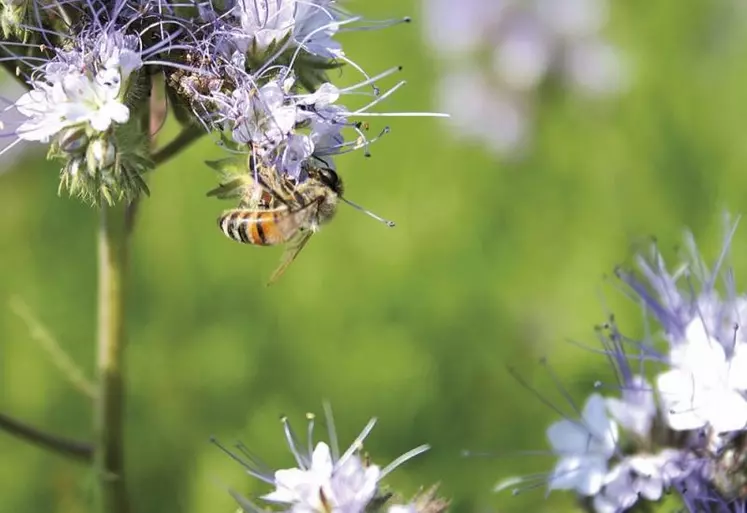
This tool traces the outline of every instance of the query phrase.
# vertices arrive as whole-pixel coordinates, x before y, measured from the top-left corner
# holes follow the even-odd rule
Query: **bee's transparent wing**
[[[275,270],[267,282],[267,286],[269,286],[276,282],[289,266],[295,259],[311,237],[313,233],[311,230],[304,230],[297,235],[288,242],[281,259],[280,265]]]

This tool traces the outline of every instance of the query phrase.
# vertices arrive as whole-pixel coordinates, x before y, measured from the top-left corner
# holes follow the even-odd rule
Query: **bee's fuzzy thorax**
[[[318,218],[319,224],[323,224],[329,222],[333,218],[336,213],[339,202],[339,196],[336,194],[329,194],[324,197],[319,206],[318,213]]]

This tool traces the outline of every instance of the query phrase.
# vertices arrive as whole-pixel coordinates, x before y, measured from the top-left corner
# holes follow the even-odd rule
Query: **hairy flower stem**
[[[36,428],[23,423],[4,414],[0,414],[0,430],[8,433],[16,437],[39,447],[61,455],[82,461],[91,461],[93,453],[92,445],[82,442],[64,438],[44,432]]]
[[[98,319],[97,364],[99,391],[94,410],[95,455],[94,459],[101,513],[127,513],[129,509],[124,476],[124,399],[125,299],[125,278],[128,236],[125,225],[126,208],[123,204],[112,207],[102,205],[100,213],[99,238],[99,278],[98,301],[99,315]]]

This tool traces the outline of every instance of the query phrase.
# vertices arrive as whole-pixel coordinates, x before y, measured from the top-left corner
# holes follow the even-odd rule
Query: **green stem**
[[[125,485],[123,449],[124,441],[124,382],[123,377],[125,338],[124,328],[125,298],[125,275],[127,260],[127,234],[125,226],[126,208],[123,204],[112,207],[102,206],[100,211],[99,240],[99,283],[98,298],[99,316],[98,321],[97,364],[99,392],[95,402],[94,423],[95,443],[96,447],[94,461],[97,478],[101,513],[127,513],[129,509]]]
[[[18,438],[37,446],[64,456],[84,461],[91,461],[93,453],[92,445],[82,442],[64,438],[47,433],[4,414],[0,414],[0,430],[4,431]]]

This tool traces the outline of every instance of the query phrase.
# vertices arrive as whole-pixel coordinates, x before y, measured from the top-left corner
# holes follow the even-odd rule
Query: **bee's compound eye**
[[[333,188],[338,184],[339,180],[337,173],[333,170],[329,168],[321,168],[320,173],[322,180],[328,185]]]

